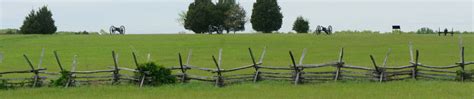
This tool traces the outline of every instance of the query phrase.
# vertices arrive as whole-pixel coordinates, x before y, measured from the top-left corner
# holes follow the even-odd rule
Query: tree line
[[[246,18],[246,12],[241,5],[234,0],[220,0],[216,3],[212,2],[212,0],[194,0],[189,6],[187,12],[181,13],[179,21],[180,20],[184,26],[185,29],[192,31],[198,34],[200,34],[208,32],[210,26],[222,26],[224,30],[228,33],[230,32],[243,31],[245,30],[245,25],[248,20]],[[268,33],[279,30],[281,28],[283,15],[282,15],[280,6],[278,4],[277,0],[257,0],[253,6],[253,10],[252,15],[250,20],[253,29],[259,32]]]
[[[180,12],[178,21],[183,25],[185,29],[195,32],[197,34],[201,34],[209,32],[209,26],[216,26],[220,27],[228,33],[230,32],[245,31],[245,24],[249,21],[252,25],[253,30],[264,33],[271,33],[280,29],[282,25],[283,16],[281,12],[281,8],[278,4],[278,0],[258,0],[254,3],[251,15],[249,20],[247,18],[245,9],[238,3],[234,0],[219,0],[215,3],[211,0],[195,0],[188,6],[188,10],[181,13]],[[18,33],[27,34],[52,34],[56,33],[57,29],[55,21],[52,17],[53,15],[46,5],[37,10],[33,9],[25,18],[22,25],[19,30],[13,29],[8,29],[0,30],[0,34],[14,34]],[[292,29],[298,33],[306,33],[310,32],[310,28],[308,20],[299,15],[295,21]],[[423,27],[412,33],[423,34],[432,34],[436,33],[432,28]],[[87,32],[78,32],[82,34]],[[471,32],[462,32],[466,34]]]

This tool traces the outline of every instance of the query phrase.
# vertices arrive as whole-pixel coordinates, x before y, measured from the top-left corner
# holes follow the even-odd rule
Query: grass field
[[[291,50],[300,54],[304,47],[309,49],[304,63],[324,63],[337,60],[340,47],[346,48],[345,60],[346,64],[366,66],[372,66],[369,55],[374,54],[379,63],[388,49],[392,47],[392,52],[388,62],[388,66],[407,65],[409,60],[408,42],[413,42],[414,48],[420,50],[420,62],[424,64],[439,65],[450,65],[459,61],[459,36],[451,37],[440,37],[436,35],[398,34],[337,34],[329,36],[322,35],[318,36],[313,35],[279,34],[244,34],[240,35],[112,35],[14,35],[0,35],[0,52],[4,53],[5,58],[0,65],[0,71],[24,70],[29,68],[21,54],[27,54],[37,64],[42,47],[47,49],[42,66],[48,68],[49,72],[59,71],[52,53],[53,49],[58,51],[67,69],[69,70],[73,55],[78,55],[78,70],[86,70],[105,69],[113,64],[110,51],[115,50],[119,53],[119,66],[134,68],[131,56],[132,49],[138,53],[140,62],[145,61],[147,53],[151,53],[154,62],[167,66],[178,66],[177,53],[186,54],[189,49],[193,49],[193,56],[191,60],[191,64],[203,67],[214,67],[211,55],[218,55],[218,48],[223,48],[222,68],[231,68],[251,64],[247,48],[253,48],[255,54],[259,55],[263,47],[267,47],[267,52],[264,61],[264,65],[288,66],[291,62],[287,51]],[[67,89],[59,88],[30,88],[0,91],[0,96],[11,98],[27,98],[31,97],[50,98],[59,98],[63,97],[72,98],[164,98],[451,98],[474,98],[474,82],[465,83],[450,81],[400,81],[383,83],[367,82],[333,82],[301,85],[295,86],[288,82],[267,81],[256,84],[248,83],[233,85],[223,88],[217,88],[208,83],[193,82],[185,85],[178,84],[152,88],[141,89],[134,86],[87,86]],[[462,35],[466,50],[466,61],[474,61],[474,35]],[[190,73],[206,75],[206,73],[192,71]],[[188,95],[179,95],[184,92]],[[474,68],[473,65],[467,69]]]

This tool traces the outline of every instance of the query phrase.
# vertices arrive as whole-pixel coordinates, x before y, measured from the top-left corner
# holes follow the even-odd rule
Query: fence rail
[[[180,82],[185,83],[191,80],[201,81],[214,83],[217,86],[223,86],[229,84],[247,81],[257,82],[263,80],[276,80],[291,81],[295,84],[310,83],[310,82],[319,81],[358,80],[367,80],[380,82],[409,79],[434,79],[457,80],[463,81],[471,77],[464,77],[464,74],[459,75],[459,71],[464,73],[466,66],[474,64],[474,62],[466,62],[464,59],[464,47],[461,47],[460,54],[461,60],[453,65],[445,66],[433,66],[419,63],[419,50],[414,51],[411,43],[409,44],[410,56],[410,65],[387,67],[387,62],[392,49],[389,49],[381,65],[376,62],[374,55],[369,55],[374,68],[368,68],[371,66],[356,66],[348,64],[344,62],[344,48],[341,48],[337,61],[319,64],[304,64],[303,61],[307,52],[305,48],[297,62],[292,51],[289,51],[291,65],[287,66],[268,66],[262,63],[266,52],[266,48],[264,48],[257,61],[251,48],[248,49],[250,58],[249,65],[240,66],[235,68],[225,69],[221,67],[222,55],[222,49],[220,49],[217,57],[212,56],[215,68],[205,68],[198,66],[192,65],[190,61],[192,54],[191,49],[188,53],[185,62],[180,52],[178,55],[178,60],[179,66],[172,66],[168,68],[178,72],[172,75],[177,77]],[[105,82],[109,82],[115,84],[125,81],[137,82],[140,87],[144,85],[144,82],[151,78],[145,76],[150,72],[142,70],[120,67],[118,63],[118,55],[112,50],[113,65],[104,70],[76,71],[77,65],[76,56],[73,57],[73,62],[71,70],[67,75],[67,83],[65,87],[73,86],[84,83]],[[36,70],[26,55],[23,56],[29,65],[30,70],[10,71],[0,72],[0,75],[16,74],[23,73],[31,73],[34,77],[20,78],[0,78],[0,80],[12,81],[15,80],[23,80],[23,82],[10,82],[11,85],[29,84],[33,87],[37,86],[48,78],[39,74],[54,76],[61,75],[61,73],[47,72],[45,68],[41,68],[41,64],[42,58],[40,58],[40,63]],[[213,76],[201,76],[188,73],[191,70],[206,72]],[[58,53],[54,51],[56,60],[61,72],[66,71],[62,66]],[[226,74],[243,70],[254,70],[253,73]],[[137,68],[139,64],[135,52],[132,52],[134,62]],[[139,77],[124,74],[123,72],[127,72],[135,74],[144,74]]]

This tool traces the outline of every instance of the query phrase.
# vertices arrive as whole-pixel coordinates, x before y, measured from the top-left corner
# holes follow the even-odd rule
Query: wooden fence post
[[[380,75],[379,82],[383,82],[384,79],[388,79],[386,78],[385,77],[385,69],[388,59],[389,56],[391,52],[391,49],[389,49],[386,55],[382,66],[383,67],[380,71],[379,69]]]
[[[219,76],[220,80],[219,82],[219,86],[224,86],[224,79],[222,75],[221,69],[222,63],[222,53],[223,49],[221,48],[220,47],[219,52],[218,56],[219,54],[218,59],[218,65],[217,66],[218,72],[220,72]]]
[[[192,54],[192,49],[190,49],[188,53],[187,60],[186,61],[186,65],[184,66],[189,66],[190,65],[190,61]]]
[[[186,68],[181,68],[185,70],[183,71],[186,71],[187,67],[185,66],[189,66],[190,65],[190,61],[192,54],[192,49],[190,49],[188,53],[188,54],[187,58],[186,63],[183,67],[186,67]],[[181,78],[184,79],[185,82],[189,82],[187,81],[189,80],[186,73],[183,74],[185,74],[185,78]]]
[[[217,75],[215,83],[216,86],[221,87],[224,85],[223,82],[224,84],[221,71],[220,66],[220,65],[215,58],[214,55],[212,57],[215,64],[217,68],[217,71],[216,71],[218,75]]]
[[[134,53],[136,52],[132,52],[133,59],[136,66],[138,70],[138,72],[142,74],[142,77],[141,77],[139,86],[142,87],[144,83],[146,76],[146,75],[145,71],[141,70],[139,67],[139,65],[136,54]]]
[[[36,71],[33,65],[27,56],[28,55],[23,54],[25,55],[23,55],[24,57],[31,69],[31,71],[34,75],[33,81],[34,79],[32,87],[36,87],[37,84],[39,80],[39,73],[37,69]]]
[[[391,53],[391,49],[390,48],[386,55],[383,63],[382,68],[380,68],[378,67],[374,58],[373,55],[370,55],[370,57],[371,59],[377,74],[379,75],[379,82],[383,82],[383,81],[385,78],[385,70],[386,64],[388,60],[389,54]]]
[[[307,51],[307,48],[304,48],[300,58],[299,61],[298,65],[299,63],[299,65],[303,65],[304,59],[306,55]],[[305,68],[300,68],[302,72],[302,70]]]
[[[180,67],[182,74],[181,81],[182,83],[186,83],[187,81],[187,76],[185,67],[183,66],[181,53],[178,53]]]
[[[70,83],[74,83],[75,82],[74,77],[75,76],[74,73],[76,69],[77,65],[77,55],[74,55],[73,59],[71,72],[68,76],[68,78],[67,82],[65,86],[65,88],[67,88],[72,84]]]
[[[118,55],[114,52],[116,51],[112,51],[112,55],[114,63],[114,67],[113,78],[114,76],[113,80],[113,84],[114,84],[118,83],[120,78],[118,66],[118,57],[117,59]]]
[[[301,74],[300,71],[296,64],[292,51],[289,51],[290,56],[292,63],[294,71],[294,83],[295,85],[299,84],[301,79],[300,80],[301,76],[300,78]]]
[[[461,81],[464,81],[465,77],[464,78],[465,66],[465,57],[464,50],[464,46],[462,46],[461,49],[461,56],[460,54],[461,58],[461,61],[459,65],[461,68],[461,72],[462,70],[463,74],[461,74]]]
[[[146,62],[150,62],[151,60],[151,53],[149,53],[147,54],[147,58]]]
[[[263,63],[263,61],[266,51],[266,47],[264,47],[261,55],[258,63]]]
[[[57,51],[53,51],[53,52],[55,56],[56,62],[57,60],[58,66],[59,66],[61,71],[64,71],[64,67],[63,69],[61,62],[60,61],[59,55],[58,57]]]
[[[412,42],[409,42],[409,46],[410,58],[410,63],[413,63],[414,61],[414,59],[413,56],[414,58],[413,53],[413,46]]]
[[[419,64],[418,62],[419,60],[419,50],[416,50],[415,59],[414,67],[412,71],[412,78],[416,80],[417,79],[418,69],[417,68]]]
[[[221,66],[222,64],[222,53],[223,49],[221,48],[220,47],[218,56],[218,60],[217,63],[218,61],[218,66]]]
[[[39,68],[37,69],[39,69],[43,68],[41,66],[43,61],[45,50],[45,48],[42,48],[42,51],[40,55],[40,59],[37,67]]]
[[[136,52],[132,52],[133,59],[136,66],[138,68],[139,65],[136,54],[134,53]]]
[[[375,69],[376,74],[378,74],[380,78],[381,76],[382,78],[381,74],[382,75],[381,69],[378,67],[374,58],[373,55],[370,55],[371,60]]]
[[[340,71],[342,66],[343,68],[344,63],[343,60],[344,52],[344,48],[341,48],[340,54],[338,62],[336,66],[336,74],[334,80],[337,81],[340,77]]]
[[[261,79],[260,74],[259,67],[258,67],[256,62],[252,51],[251,48],[248,48],[252,61],[254,69],[255,69],[255,74],[254,75],[253,82],[261,81],[259,80]]]

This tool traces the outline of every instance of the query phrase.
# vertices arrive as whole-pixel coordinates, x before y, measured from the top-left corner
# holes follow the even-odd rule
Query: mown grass
[[[42,67],[43,66],[53,71],[58,70],[52,51],[56,49],[59,53],[64,64],[69,68],[72,61],[72,55],[78,55],[79,67],[77,67],[81,70],[105,68],[112,65],[111,51],[114,50],[119,54],[119,64],[124,67],[134,67],[131,55],[132,49],[138,53],[140,62],[146,61],[146,54],[151,53],[152,57],[152,61],[167,66],[178,66],[177,54],[181,52],[185,56],[189,49],[193,49],[193,55],[191,59],[191,64],[204,67],[215,67],[212,62],[211,55],[218,55],[218,48],[223,48],[223,68],[229,68],[252,64],[247,50],[250,46],[258,57],[263,47],[267,47],[267,53],[264,60],[265,64],[270,65],[287,66],[290,64],[288,51],[291,50],[298,55],[304,48],[308,48],[307,56],[304,63],[316,63],[329,62],[337,60],[340,48],[346,48],[345,61],[349,64],[371,66],[369,55],[371,54],[375,55],[377,60],[381,61],[387,50],[392,47],[392,53],[389,60],[389,66],[408,64],[409,58],[408,42],[414,42],[414,49],[419,49],[421,53],[419,61],[425,64],[446,65],[452,64],[459,61],[459,46],[458,48],[459,37],[441,37],[433,35],[395,34],[339,34],[328,36],[273,34],[275,35],[257,34],[249,34],[245,35],[124,35],[116,35],[112,36],[108,35],[101,36],[97,35],[4,35],[0,36],[0,51],[5,54],[5,58],[0,65],[0,70],[28,69],[27,64],[21,54],[28,54],[34,63],[38,62],[39,56],[42,48],[46,48],[46,53]],[[474,60],[474,55],[470,55],[474,50],[474,46],[470,46],[474,40],[474,35],[464,35],[463,38],[466,49],[466,60]]]
[[[59,71],[53,55],[52,50],[58,50],[66,69],[71,69],[72,55],[78,55],[78,70],[86,70],[107,69],[107,66],[113,66],[111,51],[115,49],[119,54],[119,63],[121,67],[135,68],[130,53],[135,50],[139,56],[139,62],[145,62],[147,52],[152,54],[152,61],[165,66],[178,66],[177,54],[181,52],[185,56],[189,49],[193,49],[193,55],[191,59],[191,64],[202,67],[215,68],[210,55],[218,55],[218,48],[223,48],[223,68],[232,68],[252,64],[246,48],[254,48],[254,52],[258,57],[263,47],[267,47],[267,52],[264,61],[264,65],[281,66],[288,66],[291,62],[287,51],[291,50],[299,55],[304,48],[308,48],[308,52],[304,62],[312,64],[329,62],[337,60],[339,49],[345,47],[345,60],[346,64],[365,66],[371,66],[369,55],[374,54],[380,64],[386,52],[391,47],[392,52],[388,62],[389,66],[407,65],[409,61],[408,42],[413,42],[415,48],[421,51],[420,62],[424,64],[441,65],[450,65],[459,61],[459,47],[458,43],[461,37],[466,47],[466,61],[474,61],[474,44],[474,35],[468,35],[449,37],[430,35],[402,34],[337,34],[328,36],[322,35],[317,36],[305,34],[300,35],[292,34],[243,34],[241,35],[101,35],[0,35],[0,52],[4,53],[5,58],[0,65],[0,71],[25,70],[29,68],[21,54],[26,54],[37,64],[41,50],[45,48],[46,52],[42,66],[48,68],[49,73]],[[4,91],[0,91],[0,96],[5,96],[9,98],[26,98],[36,96],[43,98],[58,98],[62,97],[75,98],[156,98],[268,98],[402,98],[473,98],[474,83],[465,83],[445,81],[403,81],[382,83],[368,82],[333,82],[301,85],[295,86],[287,82],[266,81],[258,84],[248,83],[228,86],[224,88],[215,88],[211,84],[194,82],[183,85],[171,85],[153,88],[140,89],[134,86],[94,86],[65,89],[61,88],[24,88]],[[211,75],[205,72],[191,71],[192,74]],[[240,73],[252,73],[251,69]],[[14,75],[17,76],[28,77],[31,75]],[[473,65],[467,69],[473,69]],[[180,95],[184,93],[188,95]]]
[[[132,85],[124,86],[90,86],[70,88],[29,88],[0,91],[0,96],[10,99],[38,98],[41,99],[65,99],[63,98],[72,99],[96,98],[105,99],[130,99],[145,98],[188,99],[216,99],[229,98],[233,99],[266,98],[289,99],[306,99],[323,98],[327,99],[340,98],[363,99],[378,99],[382,98],[387,99],[418,99],[423,98],[434,99],[470,99],[474,97],[474,84],[455,82],[431,81],[399,81],[382,83],[370,82],[334,82],[299,85],[293,85],[288,82],[264,81],[265,82],[253,83],[246,83],[229,86],[221,88],[215,87],[207,83],[199,83],[195,82],[187,84],[166,85],[159,87],[151,87],[141,88]]]

